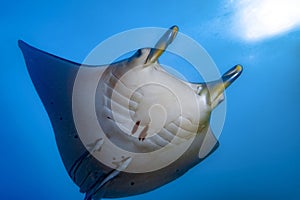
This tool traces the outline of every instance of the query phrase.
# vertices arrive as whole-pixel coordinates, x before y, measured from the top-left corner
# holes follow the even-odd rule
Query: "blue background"
[[[226,20],[231,18],[234,23],[236,10],[230,6],[233,1],[220,0],[216,1],[125,1],[110,1],[106,3],[98,1],[31,1],[20,1],[2,2],[0,17],[0,45],[1,71],[0,75],[1,93],[0,103],[1,115],[1,131],[0,150],[1,154],[0,173],[0,199],[69,199],[78,200],[83,199],[83,195],[67,175],[62,163],[57,149],[51,124],[27,72],[21,52],[17,46],[17,40],[22,39],[31,44],[48,52],[80,63],[93,47],[111,35],[133,28],[152,26],[167,28],[174,24],[178,25],[181,31],[198,41],[211,55],[221,72],[238,63],[244,64],[244,73],[227,91],[227,115],[218,150],[201,164],[195,167],[179,179],[154,191],[127,199],[201,199],[300,199],[300,128],[299,124],[300,98],[300,31],[295,26],[287,32],[252,41],[247,40],[237,33],[243,31],[242,27],[233,27]]]

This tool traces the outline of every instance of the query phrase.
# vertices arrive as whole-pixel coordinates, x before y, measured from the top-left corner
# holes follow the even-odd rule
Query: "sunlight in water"
[[[238,34],[242,34],[242,37],[248,40],[254,40],[254,41],[263,39],[290,31],[295,28],[300,26],[300,0],[244,0],[242,1],[238,1],[236,4],[237,13],[235,17],[238,22]]]

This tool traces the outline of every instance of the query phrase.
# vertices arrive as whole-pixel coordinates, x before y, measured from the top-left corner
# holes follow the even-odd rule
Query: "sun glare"
[[[300,26],[300,0],[245,0],[243,1],[239,1],[236,5],[237,13],[236,17],[238,22],[238,33],[244,38],[248,40],[258,40],[284,33],[293,29]]]

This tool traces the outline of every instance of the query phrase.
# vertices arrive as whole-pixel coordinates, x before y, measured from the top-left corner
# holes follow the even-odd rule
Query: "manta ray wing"
[[[72,112],[72,92],[74,81],[81,64],[80,64],[63,59],[35,48],[22,41],[17,42],[23,53],[28,70],[33,83],[45,107],[51,121],[54,131],[58,148],[65,167],[73,181],[80,187],[82,193],[86,193],[99,185],[113,170],[103,165],[94,158],[86,149],[78,136],[74,123]]]

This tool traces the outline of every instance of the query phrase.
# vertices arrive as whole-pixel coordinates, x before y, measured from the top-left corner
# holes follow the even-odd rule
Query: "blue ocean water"
[[[22,54],[17,45],[17,40],[22,39],[31,44],[46,51],[73,61],[81,62],[93,47],[111,35],[130,29],[141,27],[169,27],[176,24],[180,27],[180,31],[188,35],[200,43],[209,53],[222,73],[237,63],[244,65],[244,71],[240,78],[227,90],[227,115],[218,150],[203,162],[175,181],[154,191],[127,199],[236,199],[300,199],[300,193],[300,129],[299,125],[300,97],[300,58],[300,43],[299,14],[288,16],[281,13],[292,13],[295,1],[288,1],[282,6],[270,1],[232,1],[228,0],[208,1],[129,1],[125,2],[113,1],[108,2],[94,1],[31,1],[2,2],[0,24],[2,28],[0,32],[1,56],[1,96],[0,100],[1,112],[1,133],[0,198],[9,200],[18,199],[83,199],[84,195],[80,193],[78,188],[67,175],[57,149],[53,131],[47,114],[34,88],[27,71]]]

